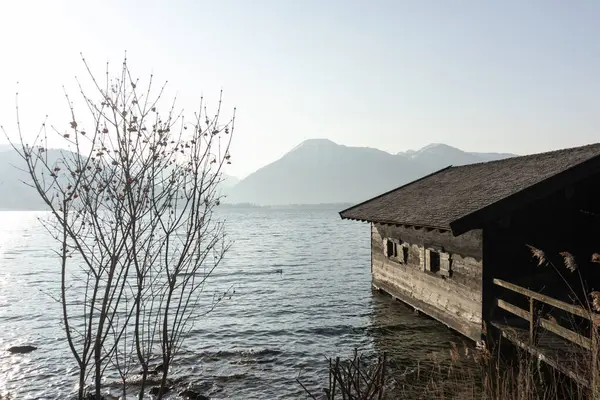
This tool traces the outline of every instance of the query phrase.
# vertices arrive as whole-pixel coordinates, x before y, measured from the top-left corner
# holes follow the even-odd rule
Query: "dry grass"
[[[567,252],[562,252],[558,253],[563,257],[565,267],[571,272],[574,272],[577,268],[577,264],[574,257],[571,253]]]
[[[485,348],[477,349],[466,347],[459,348],[456,344],[452,344],[449,361],[437,363],[434,367],[422,368],[418,367],[410,373],[402,372],[392,367],[386,357],[380,357],[370,364],[362,362],[361,357],[355,353],[353,358],[340,362],[339,358],[333,363],[330,359],[329,378],[329,387],[322,391],[320,396],[313,394],[305,388],[308,398],[332,400],[337,399],[350,400],[397,399],[424,400],[443,399],[480,400],[535,400],[566,399],[581,400],[590,398],[588,391],[575,385],[567,379],[553,372],[527,353],[520,351],[508,358],[494,354]]]
[[[533,258],[537,259],[538,261],[538,266],[542,266],[546,264],[547,260],[545,254],[542,250],[536,248],[530,245],[527,245],[529,248],[532,254]]]
[[[590,293],[590,296],[592,300],[592,306],[595,312],[600,312],[600,291],[594,291]]]
[[[411,399],[458,399],[473,400],[478,399],[511,400],[556,399],[560,398],[577,399],[582,399],[586,398],[585,390],[579,388],[560,375],[554,373],[538,360],[525,352],[519,351],[507,358],[484,349],[484,350],[473,351],[459,359],[454,359],[444,368],[440,366],[437,374],[432,374],[424,386],[418,385],[419,391],[417,396],[410,381],[406,382],[404,393],[393,397]],[[464,354],[460,350],[457,354]],[[455,349],[450,350],[456,354]]]

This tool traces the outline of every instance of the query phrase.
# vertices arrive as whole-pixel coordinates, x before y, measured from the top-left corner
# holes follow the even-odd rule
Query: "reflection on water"
[[[215,311],[196,322],[174,370],[174,375],[184,381],[201,385],[212,398],[274,399],[302,397],[303,392],[295,380],[300,372],[305,385],[315,388],[324,386],[327,378],[325,356],[349,356],[356,346],[361,351],[387,351],[396,371],[402,371],[434,356],[447,357],[450,341],[461,341],[460,337],[430,318],[414,315],[411,310],[383,295],[372,293],[370,283],[369,225],[340,220],[336,212],[329,210],[282,210],[236,209],[221,211],[227,220],[227,231],[235,243],[224,264],[220,266],[208,284],[208,290],[222,293],[233,285],[236,294],[219,305]],[[57,246],[36,220],[40,213],[24,212],[0,212],[0,350],[26,342],[39,348],[31,354],[13,355],[0,351],[0,393],[9,391],[20,398],[64,399],[74,390],[76,379],[72,360],[61,330],[59,305],[52,298],[58,287],[58,262],[52,252]]]

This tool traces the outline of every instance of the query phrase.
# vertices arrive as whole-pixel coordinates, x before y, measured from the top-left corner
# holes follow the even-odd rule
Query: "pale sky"
[[[519,0],[515,1],[427,1],[243,0],[95,1],[55,0],[51,1],[1,0],[0,9],[0,124],[14,128],[14,94],[19,80],[20,102],[28,131],[34,131],[47,113],[54,124],[68,124],[68,110],[62,96],[62,84],[73,89],[74,76],[85,74],[78,53],[83,51],[93,67],[101,73],[107,60],[118,66],[126,49],[132,70],[142,78],[153,72],[158,80],[168,80],[173,93],[178,92],[180,106],[192,112],[203,93],[212,105],[223,87],[226,111],[236,105],[238,111],[230,174],[241,177],[276,159],[307,138],[328,138],[343,145],[375,147],[392,153],[419,148],[438,141],[469,151],[489,151],[525,154],[600,141],[600,1]]]

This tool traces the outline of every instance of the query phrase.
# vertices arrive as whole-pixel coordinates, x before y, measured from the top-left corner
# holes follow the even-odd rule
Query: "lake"
[[[442,325],[426,317],[416,315],[408,308],[384,295],[372,292],[370,281],[369,224],[341,220],[334,209],[284,209],[232,208],[219,211],[226,220],[227,232],[235,242],[225,261],[209,280],[207,290],[221,293],[233,286],[235,293],[224,301],[211,313],[196,322],[173,372],[187,382],[202,384],[212,399],[275,399],[306,398],[296,379],[299,374],[303,383],[316,391],[325,386],[328,377],[325,357],[350,356],[354,348],[366,353],[387,351],[393,359],[393,368],[409,371],[418,364],[435,357],[447,357],[450,341],[461,342],[461,338]],[[45,213],[2,211],[0,219],[0,394],[9,392],[18,399],[68,399],[76,388],[75,365],[61,329],[59,305],[52,297],[59,285],[59,261],[52,251],[58,247],[37,219]],[[10,355],[5,349],[18,344],[29,344],[39,347],[36,351],[23,355]]]

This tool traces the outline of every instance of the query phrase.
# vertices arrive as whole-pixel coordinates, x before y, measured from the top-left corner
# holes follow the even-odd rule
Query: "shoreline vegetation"
[[[428,367],[418,365],[410,370],[402,370],[386,352],[363,354],[356,349],[350,357],[342,358],[338,356],[325,360],[328,366],[325,386],[311,387],[304,383],[300,372],[296,378],[290,377],[290,384],[297,384],[305,399],[342,400],[440,400],[449,399],[472,400],[544,400],[565,399],[582,400],[591,398],[589,391],[578,386],[567,378],[552,370],[535,357],[506,343],[491,351],[486,348],[452,343],[447,361],[436,361]],[[151,384],[147,392],[155,398],[160,394],[179,399],[209,400],[211,396],[203,386],[190,385],[177,379],[167,381],[167,385],[160,391],[160,371],[148,377],[147,383]],[[138,397],[133,395],[119,397],[104,392],[98,399],[111,400]],[[15,396],[10,393],[0,393],[0,400],[17,400]],[[85,396],[86,400],[97,399],[91,392]],[[131,381],[128,390],[135,389],[138,383]]]
[[[356,349],[353,356],[343,360],[339,357],[327,360],[329,367],[328,386],[320,389],[308,388],[303,384],[301,375],[297,378],[297,382],[303,389],[310,400],[322,399],[331,400],[338,399],[369,400],[373,399],[432,400],[452,399],[469,400],[543,400],[566,399],[582,400],[591,398],[589,391],[578,386],[567,378],[552,370],[539,360],[528,353],[514,347],[509,343],[503,343],[494,350],[489,350],[485,347],[477,348],[465,345],[460,347],[454,343],[449,351],[450,359],[444,362],[436,362],[430,367],[418,367],[409,372],[402,372],[394,366],[393,359],[386,354],[370,355],[358,354]]]

